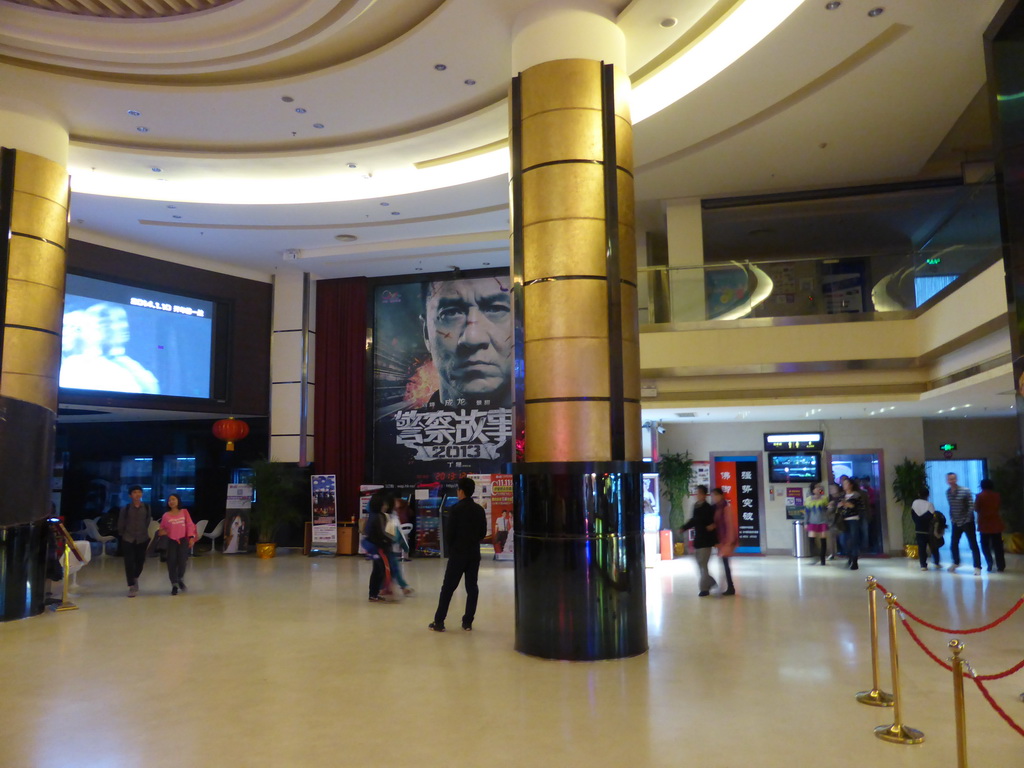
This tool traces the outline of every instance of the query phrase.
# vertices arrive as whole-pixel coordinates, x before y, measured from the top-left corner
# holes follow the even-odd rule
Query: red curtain
[[[365,480],[367,434],[366,425],[366,349],[368,281],[364,278],[318,280],[316,288],[316,325],[314,423],[314,464],[318,473],[337,475],[338,520],[348,520],[356,516],[359,502],[358,488]]]

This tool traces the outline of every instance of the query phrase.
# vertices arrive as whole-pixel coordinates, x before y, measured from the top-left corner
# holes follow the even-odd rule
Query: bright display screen
[[[775,483],[790,483],[815,482],[821,480],[820,465],[820,455],[815,453],[797,454],[787,454],[771,453],[769,457],[769,481]]]
[[[215,303],[208,301],[69,274],[67,278],[63,320],[62,357],[59,384],[61,388],[137,394],[209,399],[211,395],[212,352]]]

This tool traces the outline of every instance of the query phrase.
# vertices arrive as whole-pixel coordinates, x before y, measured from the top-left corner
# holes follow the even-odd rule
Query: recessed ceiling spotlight
[[[444,64],[439,63],[434,65],[434,69],[437,71],[445,71],[448,67]]]
[[[292,103],[294,100],[294,98],[286,95],[281,97],[281,101],[287,103]]]
[[[393,216],[397,216],[401,215],[400,212],[396,211],[392,211],[391,214]]]
[[[385,207],[389,207],[391,203],[387,202],[380,202],[380,206]]]
[[[357,168],[357,164],[355,163],[351,163],[351,162],[347,164],[347,167],[350,169],[355,169]]]
[[[423,271],[423,268],[421,267],[417,267],[416,266],[415,271]]]
[[[167,205],[166,207],[169,209],[175,209],[178,207],[175,205]]]
[[[476,84],[476,80],[472,79],[466,79],[465,81],[464,79],[464,84],[468,86],[472,86]]]
[[[678,22],[677,18],[670,17],[662,19],[659,23],[661,27],[666,29],[674,27]]]
[[[340,242],[353,242],[358,239],[356,235],[344,233],[345,234],[339,234],[335,236],[335,239]]]
[[[296,108],[295,107],[295,112],[299,114],[304,114],[308,111],[304,108],[300,107]]]
[[[159,173],[162,172],[162,169],[154,166],[155,167],[151,167],[151,171],[155,173]]]
[[[137,117],[141,116],[141,112],[137,110],[132,109],[127,111],[127,114],[130,116]]]
[[[320,123],[314,123],[313,126],[316,129],[322,129],[325,127],[324,124]]]
[[[826,3],[825,8],[826,10],[830,11],[838,9],[842,3],[838,0],[831,0],[830,2]]]
[[[176,214],[172,216],[172,218],[177,219],[181,219],[182,217],[183,216],[179,215]]]
[[[136,130],[139,132],[144,133],[149,132],[149,128],[144,126],[137,126]]]
[[[884,11],[884,7],[877,7],[868,11],[867,15],[872,18],[880,16]]]
[[[483,262],[481,263],[485,266],[490,266],[491,263],[489,262]]]

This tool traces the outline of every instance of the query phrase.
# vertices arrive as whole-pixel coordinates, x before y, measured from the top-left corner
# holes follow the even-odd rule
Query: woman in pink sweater
[[[168,575],[172,584],[172,595],[177,595],[179,590],[186,591],[183,577],[190,549],[196,538],[196,528],[187,509],[180,509],[180,497],[176,494],[170,494],[167,499],[168,511],[164,513],[160,522],[159,535],[168,537],[167,556]]]

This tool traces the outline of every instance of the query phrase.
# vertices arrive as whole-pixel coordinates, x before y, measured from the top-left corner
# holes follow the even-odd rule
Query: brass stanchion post
[[[896,597],[891,592],[885,595],[887,603],[888,626],[894,714],[894,724],[878,726],[874,732],[877,737],[888,742],[909,745],[922,743],[924,739],[923,732],[903,725],[902,720],[896,625],[897,621],[896,610]]]
[[[967,757],[967,746],[966,719],[963,678],[964,662],[960,656],[965,646],[960,640],[953,640],[948,643],[953,652],[953,656],[950,660],[952,664],[954,700],[957,746],[957,768],[967,768],[968,764]]]
[[[893,706],[893,695],[880,690],[879,678],[878,639],[876,596],[878,590],[876,578],[871,576],[867,578],[867,589],[869,600],[869,615],[871,648],[872,688],[868,691],[863,691],[856,694],[857,701],[872,706],[889,707]]]
[[[79,606],[69,601],[68,597],[69,587],[70,545],[65,541],[65,549],[63,557],[63,580],[62,599],[55,609],[57,611],[77,610]]]

